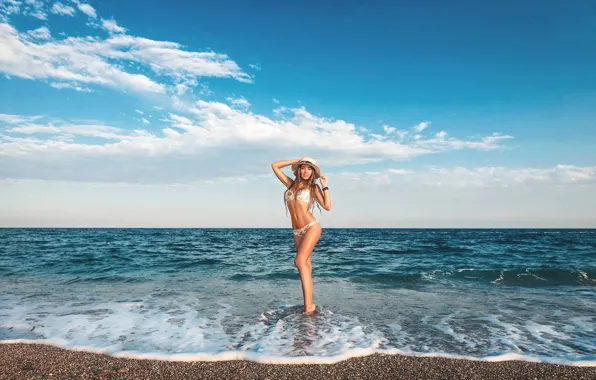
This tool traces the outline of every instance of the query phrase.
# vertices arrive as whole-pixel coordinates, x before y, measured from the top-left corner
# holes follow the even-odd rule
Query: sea
[[[325,229],[312,255],[315,314],[304,314],[300,278],[293,263],[295,252],[291,229],[100,229],[0,228],[0,343],[15,342],[43,343],[69,349],[103,352],[113,356],[170,360],[245,360],[274,363],[332,363],[352,357],[377,353],[460,358],[493,361],[512,359],[586,366],[596,366],[596,229]]]

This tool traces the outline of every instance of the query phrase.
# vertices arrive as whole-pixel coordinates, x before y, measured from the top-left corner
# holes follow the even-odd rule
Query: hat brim
[[[299,162],[292,165],[292,173],[293,171],[294,175],[297,175],[297,170],[300,165],[307,165],[313,168],[314,173],[315,175],[315,179],[318,179],[320,176],[320,168],[316,165],[310,162]]]

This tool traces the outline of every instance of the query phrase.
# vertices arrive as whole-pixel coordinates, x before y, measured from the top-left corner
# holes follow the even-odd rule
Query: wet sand
[[[334,364],[289,365],[275,364],[263,364],[246,361],[196,362],[180,362],[115,358],[106,355],[60,349],[55,347],[35,344],[0,344],[0,379],[264,379],[442,379],[555,379],[592,380],[596,379],[596,367],[582,367],[515,361],[490,362],[428,357],[414,357],[398,355],[374,355],[350,359]]]

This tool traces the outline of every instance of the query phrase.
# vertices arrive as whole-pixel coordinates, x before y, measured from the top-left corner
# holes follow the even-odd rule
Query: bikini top
[[[310,191],[307,189],[301,189],[303,190],[299,190],[295,195],[291,190],[289,190],[285,193],[285,197],[286,201],[290,201],[297,200],[305,203],[309,203],[310,199]]]

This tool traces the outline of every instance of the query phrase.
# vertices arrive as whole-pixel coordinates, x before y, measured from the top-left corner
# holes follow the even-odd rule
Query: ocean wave
[[[147,280],[143,277],[138,277],[119,275],[99,275],[97,276],[76,276],[63,281],[60,285],[70,285],[80,283],[92,283],[97,282],[110,283],[138,283]]]
[[[229,277],[230,280],[237,281],[265,280],[272,280],[299,279],[297,271],[293,270],[288,270],[286,271],[282,271],[258,274],[241,273],[235,274]]]
[[[596,286],[596,271],[588,270],[558,269],[559,268],[545,269],[521,268],[517,269],[469,269],[447,270],[436,270],[427,272],[411,273],[383,273],[359,274],[349,277],[352,282],[400,283],[412,283],[442,281],[459,281],[478,282],[486,284],[501,285],[532,286]]]
[[[489,282],[493,284],[510,285],[543,286],[558,286],[571,285],[596,286],[596,271],[585,271],[569,269],[551,268],[540,269],[528,268],[519,268],[515,269],[496,270],[486,269],[463,269],[452,272],[453,278],[483,282]]]

